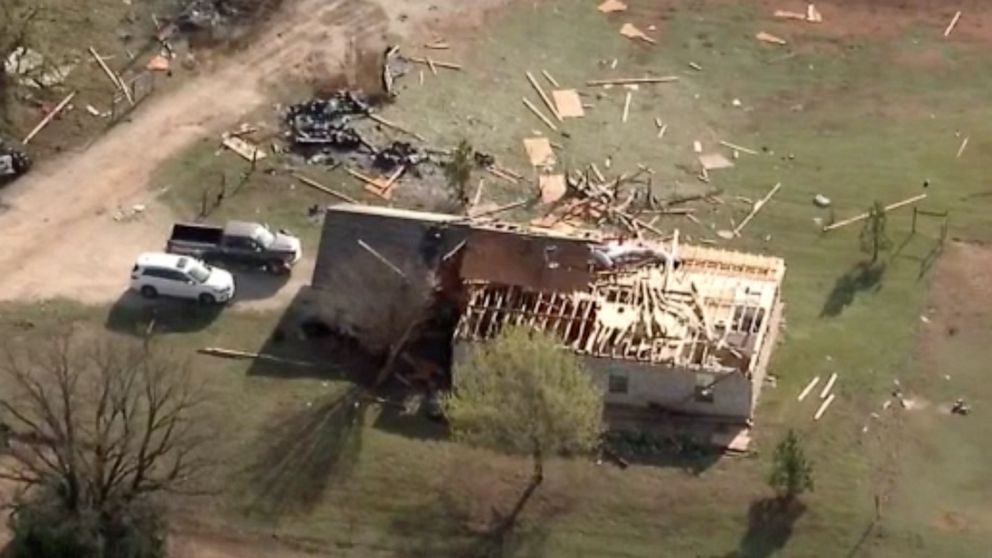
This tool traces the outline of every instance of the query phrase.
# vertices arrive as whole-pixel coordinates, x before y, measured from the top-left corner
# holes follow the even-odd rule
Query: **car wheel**
[[[141,287],[140,294],[144,297],[149,299],[153,299],[158,297],[158,291],[154,287],[147,285]]]
[[[276,275],[283,275],[289,272],[289,266],[285,262],[279,261],[273,261],[266,263],[265,270],[269,273]]]
[[[207,293],[203,293],[199,295],[198,300],[202,305],[208,306],[215,305],[217,302],[216,298],[212,295]]]

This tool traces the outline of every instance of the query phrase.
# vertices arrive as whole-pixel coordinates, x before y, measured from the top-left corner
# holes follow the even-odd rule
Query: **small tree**
[[[462,140],[455,149],[450,160],[443,166],[448,185],[457,201],[462,207],[466,207],[469,202],[468,185],[470,181],[474,164],[473,159],[474,150],[467,140]]]
[[[532,458],[533,471],[529,482],[502,525],[503,530],[509,529],[544,478],[544,460],[550,455],[564,453],[573,454],[591,451],[596,445],[602,430],[603,398],[576,355],[559,347],[557,339],[546,333],[515,327],[505,329],[496,339],[474,350],[467,362],[455,366],[455,390],[443,400],[443,407],[456,439],[508,453],[528,455]]]
[[[122,545],[127,547],[126,556],[160,556],[161,525],[147,498],[154,493],[178,490],[193,483],[206,465],[201,451],[208,441],[203,424],[194,416],[204,401],[202,391],[192,383],[189,369],[159,352],[152,344],[101,339],[81,340],[69,331],[41,340],[30,338],[10,340],[0,353],[0,372],[11,389],[0,398],[0,421],[9,424],[12,431],[6,452],[11,458],[0,462],[0,478],[17,481],[29,489],[26,500],[14,504],[15,549],[24,553],[14,555],[45,558],[44,548],[79,548],[74,556],[118,556]]]
[[[807,490],[812,491],[814,487],[812,466],[806,457],[799,439],[794,430],[790,429],[785,437],[776,447],[773,457],[772,469],[769,478],[769,483],[780,499],[786,502],[791,502]]]
[[[892,244],[887,235],[886,228],[886,215],[884,207],[877,199],[868,211],[868,217],[860,234],[861,250],[871,256],[870,263],[875,264],[877,262],[880,251],[891,249]]]

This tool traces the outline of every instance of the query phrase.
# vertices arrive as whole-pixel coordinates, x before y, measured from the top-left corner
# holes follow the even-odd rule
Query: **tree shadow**
[[[752,503],[748,511],[748,528],[741,540],[737,552],[730,555],[739,558],[764,558],[773,554],[783,548],[791,537],[794,524],[803,514],[806,510],[806,506],[797,500],[787,501],[777,498],[765,498]]]
[[[402,548],[396,550],[396,556],[403,558],[433,558],[439,556],[462,556],[476,558],[501,558],[510,556],[524,558],[545,556],[547,542],[554,517],[545,516],[536,521],[520,522],[508,529],[503,527],[503,518],[497,514],[491,526],[485,527],[473,526],[468,515],[449,492],[442,489],[436,498],[424,505],[404,510],[393,518],[389,528],[393,535],[404,540]]]
[[[112,305],[105,321],[105,327],[112,331],[131,335],[144,336],[153,333],[186,333],[200,331],[212,324],[224,310],[225,306],[219,305],[206,306],[193,301],[165,298],[150,300],[141,297],[129,289]]]
[[[362,424],[366,404],[360,396],[360,390],[356,387],[343,394],[315,402],[262,432],[257,440],[258,454],[246,470],[249,499],[247,513],[265,516],[277,516],[290,512],[311,509],[323,496],[324,490],[333,478],[347,477],[356,461],[362,446]]]
[[[852,303],[859,292],[870,290],[876,291],[880,289],[880,282],[886,270],[886,264],[882,262],[877,262],[873,264],[869,262],[859,262],[849,271],[837,279],[821,310],[820,317],[835,317],[842,313],[844,309]]]

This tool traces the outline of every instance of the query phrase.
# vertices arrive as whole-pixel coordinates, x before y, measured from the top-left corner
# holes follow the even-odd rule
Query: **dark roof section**
[[[346,204],[330,206],[326,213],[312,283],[313,287],[322,292],[320,314],[343,332],[361,339],[373,337],[376,329],[381,329],[385,314],[418,303],[425,288],[431,288],[432,275],[443,256],[464,240],[469,231],[461,217]],[[405,279],[361,245],[360,240],[403,272]]]
[[[461,270],[461,277],[465,280],[516,286],[543,292],[564,292],[588,289],[592,279],[589,267],[590,244],[586,240],[534,235],[523,235],[512,230],[482,230],[473,230],[468,240]]]

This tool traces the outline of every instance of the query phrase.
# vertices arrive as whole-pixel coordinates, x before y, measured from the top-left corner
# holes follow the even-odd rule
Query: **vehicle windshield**
[[[194,263],[190,267],[188,271],[189,276],[198,283],[202,283],[206,282],[210,275],[210,271],[208,267],[203,265]]]
[[[275,235],[265,227],[259,226],[254,233],[254,240],[261,246],[266,249],[270,247],[275,240]]]

